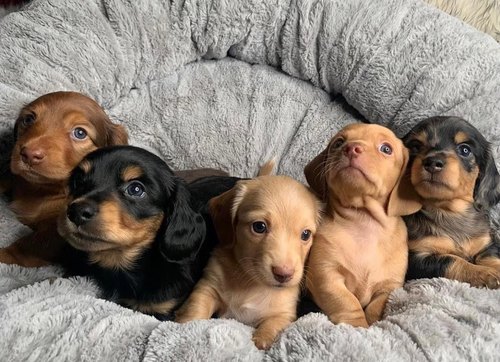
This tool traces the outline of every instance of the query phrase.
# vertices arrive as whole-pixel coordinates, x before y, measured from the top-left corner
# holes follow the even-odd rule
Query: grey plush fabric
[[[344,125],[359,120],[386,124],[402,136],[412,125],[427,116],[445,114],[462,116],[477,126],[493,144],[497,156],[500,145],[500,45],[490,37],[417,0],[259,0],[138,0],[35,0],[20,11],[8,15],[0,21],[0,126],[3,166],[7,160],[13,121],[22,105],[44,93],[57,90],[77,90],[98,100],[115,122],[122,122],[130,131],[132,143],[149,148],[165,158],[173,168],[218,167],[240,176],[253,176],[261,163],[273,156],[278,160],[278,172],[303,180],[302,167],[320,151],[334,132]],[[0,360],[262,360],[322,360],[345,359],[368,360],[497,360],[500,338],[500,291],[481,290],[447,280],[421,280],[394,292],[383,321],[367,330],[333,325],[321,314],[307,314],[287,329],[269,352],[258,351],[251,342],[252,329],[232,320],[201,321],[185,325],[159,321],[98,298],[96,287],[85,278],[65,279],[58,268],[27,269],[0,264]],[[16,222],[2,200],[0,211],[1,245],[7,245],[27,230]]]

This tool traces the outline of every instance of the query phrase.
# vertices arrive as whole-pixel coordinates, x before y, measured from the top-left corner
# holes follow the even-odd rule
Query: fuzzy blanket
[[[240,176],[253,176],[261,163],[273,156],[278,160],[278,172],[303,180],[302,167],[320,151],[334,132],[344,125],[358,120],[386,124],[402,136],[416,122],[431,115],[459,115],[474,123],[493,144],[496,156],[500,146],[500,45],[490,37],[418,0],[87,0],[35,0],[19,11],[8,15],[0,21],[0,148],[3,168],[7,165],[13,122],[21,106],[44,93],[57,90],[74,90],[86,93],[101,103],[114,121],[124,123],[130,132],[132,143],[149,148],[164,157],[174,169],[193,167],[218,167]],[[324,315],[311,313],[293,323],[267,353],[257,350],[251,341],[252,328],[232,320],[199,321],[183,325],[160,321],[98,298],[95,284],[84,278],[65,279],[58,268],[27,269],[0,264],[0,360],[255,360],[329,360],[338,359],[375,360],[496,360],[500,349],[500,291],[475,289],[461,283],[441,279],[416,281],[393,293],[384,320],[366,330],[331,324]],[[0,206],[1,245],[6,245],[28,231],[15,220],[2,199]]]

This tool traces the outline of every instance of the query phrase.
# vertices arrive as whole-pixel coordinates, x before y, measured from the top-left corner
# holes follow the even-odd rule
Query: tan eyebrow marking
[[[412,136],[411,138],[419,141],[423,144],[427,144],[427,137],[426,133],[423,131],[413,135]]]
[[[122,174],[122,179],[126,182],[130,181],[131,180],[136,179],[142,176],[143,174],[143,169],[138,166],[130,166],[126,167]]]
[[[462,131],[458,131],[454,138],[455,143],[458,144],[468,141],[469,141],[470,137],[464,132]]]

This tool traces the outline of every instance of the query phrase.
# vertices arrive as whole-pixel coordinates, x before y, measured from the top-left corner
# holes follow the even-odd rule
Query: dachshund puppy
[[[423,201],[423,207],[421,211],[405,218],[408,227],[410,248],[408,279],[440,277],[444,277],[468,283],[476,287],[498,288],[500,283],[500,242],[496,239],[490,227],[488,210],[500,201],[500,177],[489,144],[476,128],[463,119],[455,117],[433,117],[420,122],[404,137],[404,142],[410,150],[411,164],[411,181]]]
[[[71,171],[87,153],[100,147],[127,143],[127,133],[123,127],[112,123],[99,105],[91,99],[79,93],[73,92],[55,92],[39,97],[22,109],[15,123],[15,143],[12,153],[10,167],[12,173],[11,190],[12,201],[10,205],[20,222],[30,227],[35,232],[18,240],[6,248],[0,250],[0,262],[31,267],[41,266],[58,261],[61,257],[62,241],[56,232],[56,222],[58,214],[65,208],[66,200],[65,185]]]
[[[406,227],[401,216],[415,212],[422,206],[408,181],[403,177],[409,157],[407,150],[393,132],[380,125],[354,124],[346,127],[333,137],[326,149],[306,166],[305,175],[310,185],[327,204],[326,209],[327,215],[320,226],[307,263],[307,287],[316,303],[334,323],[346,323],[356,326],[366,327],[381,319],[388,296],[395,289],[403,285],[407,264],[408,252]]]
[[[164,161],[155,155],[143,149],[130,146],[116,146],[97,150],[87,155],[72,173],[69,182],[69,200],[66,212],[61,214],[58,225],[58,232],[71,246],[80,251],[66,265],[69,271],[76,274],[86,274],[93,278],[101,289],[104,298],[112,300],[139,311],[168,318],[172,310],[186,298],[197,280],[201,277],[202,270],[217,239],[215,235],[206,232],[207,204],[209,199],[233,187],[237,178],[217,177],[198,180],[189,187],[171,171]]]
[[[258,349],[268,349],[280,332],[296,319],[296,310],[304,266],[320,217],[320,204],[316,197],[302,184],[286,176],[270,176],[266,175],[249,180],[242,180],[232,189],[210,201],[210,210],[220,243],[216,248],[204,272],[203,277],[196,285],[189,298],[176,314],[176,321],[183,323],[191,320],[211,318],[214,314],[224,318],[232,318],[249,325],[257,327],[252,338]]]

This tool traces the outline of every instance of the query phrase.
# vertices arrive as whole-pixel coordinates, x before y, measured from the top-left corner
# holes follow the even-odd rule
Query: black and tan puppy
[[[209,199],[231,188],[238,179],[227,177],[206,178],[187,185],[173,173],[161,159],[146,150],[130,146],[102,148],[87,155],[73,171],[69,181],[70,198],[66,212],[59,218],[58,229],[60,235],[79,251],[67,264],[70,272],[89,275],[96,281],[102,291],[104,297],[140,311],[168,318],[170,313],[187,297],[195,283],[200,277],[216,238],[208,217],[205,209]]]
[[[433,117],[420,122],[404,137],[404,143],[410,150],[411,159],[410,163],[411,181],[418,194],[422,197],[423,207],[421,211],[405,218],[408,227],[410,255],[407,279],[445,277],[468,283],[477,287],[499,288],[500,282],[500,244],[491,231],[489,221],[488,210],[500,201],[499,176],[489,144],[476,128],[463,119],[455,117]]]

